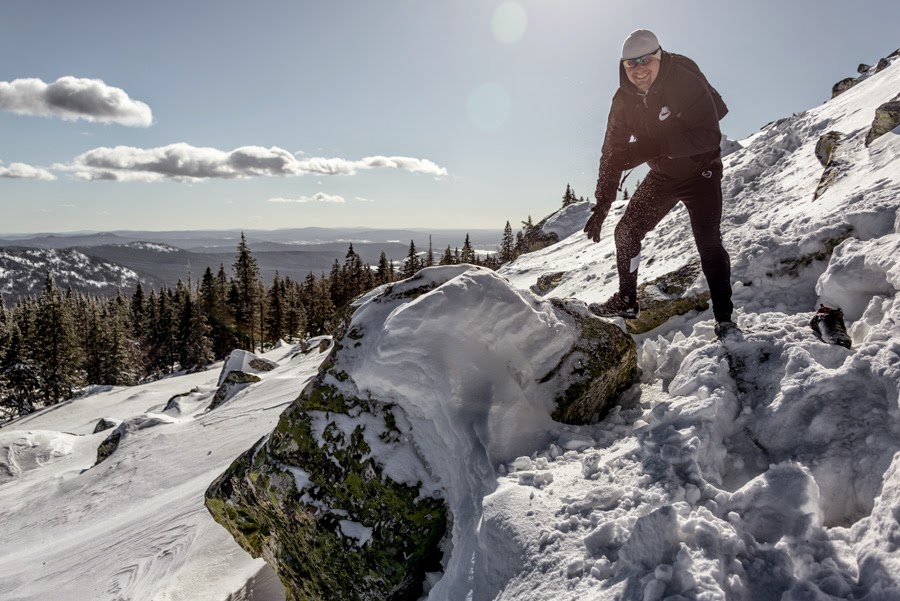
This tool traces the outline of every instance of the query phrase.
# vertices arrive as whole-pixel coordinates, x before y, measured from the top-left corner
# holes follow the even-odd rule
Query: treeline
[[[355,298],[377,286],[408,278],[426,266],[470,263],[497,269],[501,263],[500,253],[478,256],[467,237],[461,249],[449,247],[437,258],[430,244],[427,252],[421,254],[411,240],[408,255],[399,267],[382,252],[376,267],[363,262],[351,244],[342,264],[336,259],[329,273],[310,274],[301,282],[277,274],[268,286],[261,280],[259,267],[242,234],[230,274],[222,264],[216,273],[208,267],[198,282],[178,282],[175,287],[147,291],[139,284],[130,295],[117,294],[113,299],[60,290],[48,272],[40,296],[22,298],[13,308],[6,308],[0,298],[0,417],[24,414],[72,398],[78,389],[92,385],[126,386],[154,380],[179,371],[195,371],[226,357],[236,347],[260,352],[271,348],[280,340],[290,342],[324,334],[333,334]]]

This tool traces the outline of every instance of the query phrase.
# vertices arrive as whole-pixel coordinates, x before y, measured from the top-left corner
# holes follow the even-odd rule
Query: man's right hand
[[[583,230],[587,235],[588,238],[594,242],[599,242],[602,225],[607,215],[608,211],[600,209],[595,206]]]

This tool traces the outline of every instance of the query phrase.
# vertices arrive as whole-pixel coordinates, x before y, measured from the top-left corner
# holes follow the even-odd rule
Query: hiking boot
[[[847,348],[851,348],[851,340],[848,334],[844,323],[842,310],[839,308],[833,309],[822,304],[809,323],[810,327],[815,331],[824,342],[837,345],[843,346]]]
[[[714,330],[718,340],[723,341],[727,339],[733,339],[738,337],[742,332],[734,322],[730,321],[717,321],[714,327]]]
[[[621,297],[617,291],[604,303],[592,303],[588,305],[588,310],[596,316],[605,317],[622,317],[626,319],[637,319],[639,312],[639,306],[636,300],[631,300],[630,297]]]

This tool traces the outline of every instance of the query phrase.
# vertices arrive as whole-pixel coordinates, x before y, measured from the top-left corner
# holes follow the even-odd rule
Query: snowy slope
[[[563,272],[561,284],[547,295],[593,302],[615,291],[612,230],[625,205],[615,206],[598,245],[577,232],[553,246],[521,258],[498,274],[444,267],[438,288],[394,306],[379,306],[365,299],[353,322],[367,334],[339,360],[354,386],[398,404],[409,420],[409,434],[456,515],[444,573],[432,577],[429,601],[482,600],[732,599],[757,601],[900,598],[900,280],[900,132],[894,130],[865,147],[862,142],[876,108],[900,91],[900,64],[895,63],[832,101],[764,128],[726,158],[724,236],[734,265],[736,318],[746,335],[726,346],[715,343],[710,312],[676,318],[652,332],[636,337],[642,377],[605,421],[587,426],[563,426],[547,419],[548,397],[534,379],[556,363],[571,332],[528,289],[544,273]],[[220,375],[215,370],[128,389],[106,390],[0,428],[0,506],[0,599],[226,599],[260,569],[210,518],[201,504],[204,489],[232,460],[272,429],[282,408],[296,397],[322,357],[292,358],[289,348],[266,355],[279,366],[213,412],[203,413]],[[685,213],[681,208],[665,219],[645,243],[642,281],[679,268],[696,256]],[[834,129],[846,135],[842,151],[849,168],[817,201],[812,198],[823,169],[812,152],[819,136]],[[823,343],[807,325],[819,300],[844,307],[854,345],[851,350]],[[164,414],[128,436],[108,460],[91,468],[104,433],[90,434],[98,418],[132,419]],[[194,389],[175,411],[162,411],[170,397]]]
[[[281,347],[263,356],[280,364],[275,370],[259,375],[263,379],[212,412],[205,412],[217,385],[218,369],[172,378],[146,385],[102,391],[18,420],[0,429],[0,523],[4,524],[0,552],[0,598],[7,600],[52,600],[82,601],[107,599],[221,601],[244,586],[265,564],[249,557],[209,515],[202,500],[207,486],[240,454],[273,428],[282,410],[294,400],[325,356],[317,351],[293,357],[296,347]],[[92,433],[100,417],[115,422],[131,420],[135,425],[109,458],[95,466],[98,446],[113,430]],[[182,395],[170,409],[166,405],[177,395]]]

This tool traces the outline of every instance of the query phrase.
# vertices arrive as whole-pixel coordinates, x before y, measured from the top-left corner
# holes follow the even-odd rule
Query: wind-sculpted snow
[[[262,569],[263,561],[251,559],[211,517],[204,507],[203,494],[209,484],[235,457],[272,429],[281,411],[288,406],[325,357],[316,350],[295,356],[298,347],[281,347],[262,356],[276,368],[261,375],[251,394],[238,397],[211,413],[205,410],[217,387],[219,368],[134,387],[102,390],[5,424],[0,431],[0,521],[3,525],[3,541],[0,556],[0,598],[33,601],[60,599],[109,601],[164,599],[174,601],[221,601],[243,588]],[[105,461],[95,466],[98,448],[112,433],[119,433],[119,446]],[[93,431],[101,417],[121,424],[114,430]],[[179,412],[162,413],[175,397],[181,400]]]
[[[462,266],[427,269],[414,278],[393,287],[387,295],[373,294],[363,300],[355,313],[335,368],[352,376],[347,382],[335,384],[349,395],[399,404],[412,425],[415,443],[430,469],[439,477],[453,515],[453,551],[444,576],[432,594],[436,598],[464,598],[473,561],[484,561],[473,537],[481,511],[481,499],[496,486],[495,466],[548,442],[556,383],[541,385],[537,382],[560,360],[574,341],[574,333],[547,304],[538,304],[530,294],[516,291],[490,270]]]

